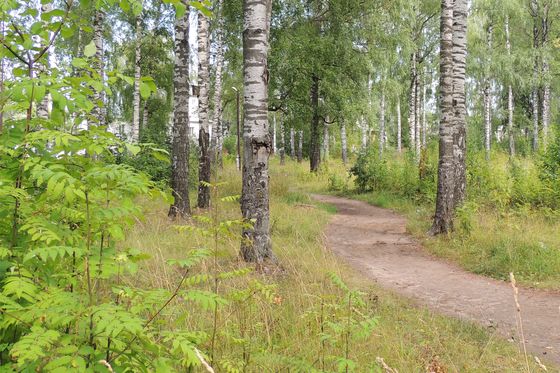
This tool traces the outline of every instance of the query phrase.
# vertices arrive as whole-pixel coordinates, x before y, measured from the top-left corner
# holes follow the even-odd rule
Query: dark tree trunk
[[[175,43],[174,90],[174,111],[172,147],[172,162],[171,185],[174,201],[169,211],[169,216],[173,218],[178,217],[184,217],[190,215],[190,206],[188,185],[189,133],[189,99],[190,91],[189,72],[188,13],[176,20],[175,31],[176,36]]]
[[[199,181],[197,201],[197,207],[204,209],[209,208],[210,204],[210,189],[209,184],[211,180],[211,160],[209,144],[209,115],[208,111],[209,103],[209,52],[208,54],[209,39],[208,35],[209,29],[208,19],[203,13],[199,12],[198,17],[198,49],[199,67],[198,71],[199,93],[199,119],[200,123],[199,136]]]

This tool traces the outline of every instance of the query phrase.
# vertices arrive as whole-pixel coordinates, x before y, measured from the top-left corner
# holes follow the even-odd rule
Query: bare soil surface
[[[515,343],[521,340],[516,325],[516,308],[511,284],[470,273],[441,259],[429,255],[414,238],[407,234],[405,218],[389,210],[373,206],[363,202],[332,196],[314,195],[313,199],[336,206],[337,211],[326,229],[326,244],[336,254],[343,258],[353,267],[382,286],[413,299],[439,313],[475,322],[489,328],[495,328],[505,337]],[[520,288],[519,295],[525,340],[529,352],[543,360],[548,360],[560,365],[560,294]]]

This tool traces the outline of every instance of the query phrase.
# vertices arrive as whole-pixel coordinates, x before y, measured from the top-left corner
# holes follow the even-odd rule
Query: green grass
[[[366,294],[369,309],[379,318],[379,326],[366,341],[352,341],[350,345],[350,357],[358,363],[357,372],[369,372],[375,365],[375,357],[380,356],[391,366],[402,372],[424,372],[431,361],[437,361],[451,372],[514,372],[523,370],[524,360],[515,347],[483,329],[472,324],[437,315],[379,288],[344,265],[327,250],[323,243],[323,231],[334,210],[330,207],[316,204],[308,197],[307,192],[326,192],[329,173],[336,167],[339,173],[343,166],[332,166],[329,171],[310,176],[306,165],[289,162],[283,167],[274,159],[271,166],[271,231],[274,248],[284,271],[266,276],[256,273],[220,285],[220,293],[227,294],[242,289],[254,279],[275,286],[275,301],[271,302],[256,295],[247,302],[230,304],[220,308],[214,367],[221,373],[228,362],[234,365],[249,355],[246,372],[298,372],[294,367],[300,359],[316,366],[320,344],[320,325],[316,317],[309,317],[309,311],[320,307],[321,301],[339,295],[339,291],[328,279],[328,272],[338,273],[351,287],[360,289]],[[158,286],[173,289],[180,274],[164,265],[169,258],[180,258],[190,249],[208,245],[208,238],[195,232],[189,234],[179,233],[166,218],[167,206],[160,202],[145,203],[148,210],[146,220],[138,223],[129,236],[128,245],[139,247],[153,256],[142,268],[138,276],[130,281],[140,282],[144,287]],[[160,322],[172,323],[178,329],[211,331],[212,313],[178,301],[173,303]],[[245,266],[237,257],[239,241],[235,236],[220,240],[219,270],[241,268]],[[228,182],[221,190],[222,195],[239,194],[240,174],[227,164],[220,178]],[[221,218],[230,219],[240,218],[239,204],[228,202],[219,204]],[[194,272],[207,273],[212,271],[212,261],[208,260],[196,268]],[[384,202],[388,206],[394,206],[388,196],[377,196],[371,202]],[[327,347],[327,357],[340,354],[340,346]],[[335,370],[335,362],[327,360],[328,369]],[[209,343],[207,339],[202,347],[205,352],[209,351]]]

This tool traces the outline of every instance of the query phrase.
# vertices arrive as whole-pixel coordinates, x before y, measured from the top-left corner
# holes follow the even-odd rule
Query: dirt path
[[[326,229],[327,244],[334,252],[343,258],[351,265],[376,281],[382,286],[414,299],[434,310],[444,314],[476,322],[488,327],[494,327],[507,338],[519,340],[516,327],[515,308],[512,289],[510,284],[469,273],[453,265],[429,255],[423,249],[406,231],[406,219],[391,211],[373,206],[363,202],[331,196],[315,195],[316,200],[336,206],[337,212]],[[523,324],[528,350],[540,358],[560,363],[560,295],[520,288],[520,302],[522,310]]]

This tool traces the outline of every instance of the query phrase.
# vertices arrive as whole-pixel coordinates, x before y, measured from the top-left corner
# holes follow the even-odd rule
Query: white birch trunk
[[[211,119],[212,127],[213,146],[215,159],[218,165],[222,166],[222,149],[224,133],[223,134],[222,113],[222,95],[223,73],[224,57],[223,34],[223,20],[222,16],[223,0],[218,0],[217,4],[216,17],[217,30],[216,31],[216,66],[214,96],[214,111]]]
[[[280,154],[280,164],[284,166],[285,160],[286,145],[285,136],[285,132],[283,116],[281,116],[280,121],[280,150],[279,148]]]
[[[208,208],[210,205],[210,188],[208,185],[211,181],[211,162],[209,145],[209,115],[208,111],[209,107],[209,24],[208,17],[201,12],[198,13],[198,59],[199,107],[199,123],[200,125],[198,138],[199,142],[199,180],[197,204],[199,208]]]
[[[427,147],[427,135],[428,129],[426,117],[426,100],[427,102],[426,95],[427,91],[426,86],[426,77],[427,73],[426,68],[424,71],[422,83],[422,88],[421,111],[421,116],[422,138],[422,147],[425,148]]]
[[[402,123],[401,110],[400,95],[397,99],[397,150],[400,154],[402,151]]]
[[[183,217],[190,215],[190,206],[188,178],[189,170],[189,102],[190,92],[189,69],[189,14],[187,13],[175,21],[175,42],[174,47],[175,51],[174,74],[173,80],[174,86],[174,106],[172,133],[171,174],[171,185],[174,201],[169,211],[169,216],[173,218],[178,216]]]
[[[362,151],[365,151],[367,147],[368,141],[368,134],[369,130],[368,127],[368,123],[362,115],[361,122],[362,123],[358,122],[358,126],[360,127],[361,131],[361,147]]]
[[[346,164],[348,160],[347,155],[347,142],[346,125],[344,120],[342,120],[341,123],[341,148],[342,160],[344,164]]]
[[[514,108],[513,104],[514,102],[512,85],[508,83],[508,96],[507,100],[508,104],[508,128],[509,150],[510,156],[514,157],[515,153],[515,147],[513,123],[513,116]],[[511,60],[511,46],[509,26],[509,16],[506,15],[505,24],[506,47],[508,56]]]
[[[304,134],[303,130],[299,130],[298,133],[298,142],[297,157],[298,163],[301,163],[303,160],[303,138]]]
[[[385,95],[382,91],[381,95],[380,110],[380,119],[379,134],[380,132],[379,141],[379,155],[380,159],[383,155],[383,151],[384,151],[386,136],[385,129]]]
[[[416,53],[413,53],[411,59],[411,80],[409,96],[409,113],[408,120],[409,132],[410,150],[415,152],[416,142]]]
[[[104,75],[104,51],[103,34],[105,15],[101,9],[95,11],[93,26],[94,32],[93,38],[96,49],[94,68],[100,74],[102,79]],[[92,98],[94,103],[94,107],[91,112],[98,125],[104,125],[105,123],[106,114],[104,106],[105,98],[104,92],[100,91],[94,91]]]
[[[485,154],[487,160],[490,160],[491,142],[492,131],[491,120],[491,80],[488,76],[485,78],[484,95],[484,132]],[[493,25],[489,24],[487,31],[487,45],[489,55],[492,51],[492,41]],[[487,63],[491,63],[488,60]]]
[[[329,150],[330,152],[329,145],[329,132],[328,125],[325,123],[323,126],[323,158],[325,161],[328,160],[329,156]],[[327,120],[328,122],[328,117]]]
[[[136,19],[135,32],[136,32],[135,49],[134,82],[133,105],[133,114],[131,130],[131,141],[134,143],[138,143],[140,134],[140,103],[141,99],[140,95],[141,73],[141,68],[140,64],[141,58],[141,35],[142,31],[141,22],[141,17],[137,15]]]
[[[273,153],[276,154],[277,150],[277,127],[276,112],[274,112],[273,115],[273,128],[272,132],[273,138],[272,140],[273,144]]]
[[[295,159],[296,155],[295,148],[295,130],[292,126],[290,129],[290,157],[293,159]]]
[[[268,124],[268,57],[270,24],[272,5],[272,0],[243,0],[244,21],[243,26],[243,37],[244,119],[243,138],[244,142],[241,209],[243,218],[246,222],[253,221],[252,226],[243,228],[241,244],[241,255],[246,262],[256,262],[261,268],[265,261],[276,261],[273,251],[270,236],[269,183],[268,161],[272,147]]]

